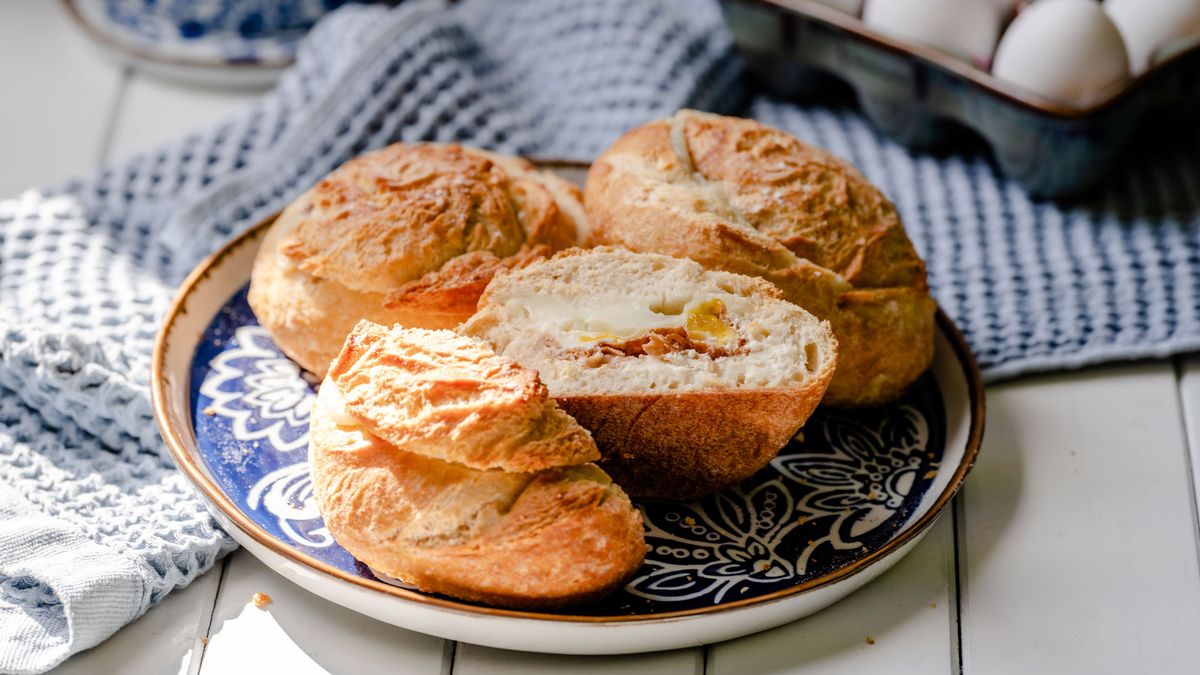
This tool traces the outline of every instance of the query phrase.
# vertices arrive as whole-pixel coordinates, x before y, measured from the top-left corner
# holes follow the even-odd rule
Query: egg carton
[[[1037,197],[1058,198],[1079,194],[1098,185],[1116,166],[1139,124],[1153,120],[1155,125],[1196,125],[1200,115],[1200,47],[1180,53],[1082,108],[1038,97],[934,48],[898,40],[871,29],[855,17],[810,0],[720,0],[725,18],[752,74],[776,93],[792,99],[818,99],[839,86],[839,80],[853,89],[866,116],[885,134],[918,151],[939,149],[961,139],[964,127],[986,140],[1002,170]]]

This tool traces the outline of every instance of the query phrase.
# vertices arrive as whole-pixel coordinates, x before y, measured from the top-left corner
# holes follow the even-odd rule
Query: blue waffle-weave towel
[[[716,6],[701,2],[530,0],[511,2],[414,0],[394,9],[351,7],[327,17],[301,47],[296,67],[258,104],[209,131],[71,184],[0,202],[0,672],[40,672],[103,639],[205,570],[232,547],[166,457],[148,402],[149,357],[158,322],[182,276],[226,238],[280,208],[347,157],[395,141],[456,141],[513,153],[588,160],[625,130],[685,106],[754,116],[852,160],[896,202],[916,245],[928,261],[933,293],[966,334],[989,378],[1121,358],[1165,355],[1200,346],[1200,130],[1143,148],[1092,201],[1069,206],[1033,202],[983,157],[919,157],[880,137],[852,110],[797,107],[767,98],[748,84]]]

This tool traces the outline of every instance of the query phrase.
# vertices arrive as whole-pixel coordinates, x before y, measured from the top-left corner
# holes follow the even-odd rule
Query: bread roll
[[[336,385],[329,395],[341,395],[343,405],[370,433],[403,450],[479,469],[497,468],[512,472],[527,472],[565,465],[580,464],[600,459],[592,437],[556,405],[535,372],[497,355],[484,341],[464,338],[449,331],[415,331],[391,330],[363,321],[349,334],[339,356],[331,365],[328,376]]]
[[[813,412],[834,373],[838,348],[827,323],[781,298],[777,288],[759,278],[706,270],[693,261],[604,247],[588,251],[575,249],[493,278],[481,299],[478,313],[457,330],[487,340],[498,353],[536,371],[560,405],[594,435],[603,455],[601,465],[631,495],[648,498],[691,499],[728,487],[749,476],[770,461]]]
[[[537,171],[526,161],[453,145],[398,144],[349,160],[288,206],[270,229],[255,260],[248,302],[279,347],[304,368],[322,377],[347,334],[360,319],[416,327],[449,329],[472,314],[479,295],[495,271],[580,243],[587,237],[586,222],[578,190],[552,174]]]
[[[626,134],[596,160],[587,176],[586,201],[593,242],[694,259],[706,267],[762,277],[779,287],[786,299],[829,321],[839,342],[839,364],[824,402],[841,406],[875,405],[895,399],[927,368],[932,359],[935,303],[928,295],[924,265],[907,238],[893,205],[850,165],[783,132],[752,121],[683,110],[671,119],[655,121]]]
[[[582,462],[599,455],[588,434],[553,404],[535,375],[492,353],[485,343],[444,331],[381,327],[364,321],[354,329],[321,387],[312,417],[309,456],[316,502],[333,537],[353,555],[379,573],[416,585],[420,589],[493,605],[527,608],[551,608],[595,600],[617,587],[641,565],[645,550],[640,516],[627,497],[599,468]],[[489,446],[503,431],[523,440]],[[541,466],[537,471],[508,471],[488,466]]]

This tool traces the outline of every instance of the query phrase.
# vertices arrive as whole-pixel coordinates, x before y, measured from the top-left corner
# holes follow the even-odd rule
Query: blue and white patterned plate
[[[950,323],[942,316],[934,367],[900,401],[882,408],[853,412],[820,410],[770,465],[738,487],[691,504],[641,503],[649,548],[645,565],[624,587],[600,603],[557,613],[520,612],[484,607],[383,582],[332,540],[314,505],[306,460],[308,413],[316,384],[277,349],[248,307],[244,292],[261,225],[200,267],[186,283],[161,335],[155,362],[155,409],[177,462],[212,502],[216,516],[239,541],[281,573],[324,597],[395,624],[450,638],[507,648],[570,653],[610,653],[672,648],[730,638],[799,618],[840,598],[886,569],[915,543],[960,485],[977,451],[983,423],[982,387],[968,353]],[[589,640],[584,636],[598,624],[606,626],[606,641]]]
[[[294,60],[299,43],[320,17],[343,4],[360,0],[61,0],[69,16],[108,54],[120,61],[138,66],[145,72],[191,83],[251,86],[268,86]]]
[[[770,465],[738,487],[691,504],[641,503],[649,548],[645,565],[624,588],[598,605],[572,609],[572,613],[611,615],[663,612],[716,606],[730,599],[751,599],[822,577],[881,548],[907,522],[936,477],[945,450],[943,405],[935,380],[927,375],[902,399],[889,407],[849,413],[821,409]],[[251,312],[243,289],[234,294],[209,325],[194,354],[190,377],[192,422],[204,466],[244,514],[287,546],[346,572],[368,579],[376,578],[331,538],[314,504],[306,459],[310,410],[316,384],[279,350]]]

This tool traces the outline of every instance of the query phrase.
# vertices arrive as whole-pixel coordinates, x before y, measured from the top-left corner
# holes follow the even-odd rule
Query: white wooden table
[[[988,388],[987,434],[980,460],[954,507],[916,550],[891,571],[855,595],[814,617],[765,633],[703,648],[625,657],[566,657],[516,653],[445,641],[385,625],[336,606],[293,586],[244,552],[237,552],[103,644],[68,660],[56,673],[119,674],[280,672],[291,673],[649,673],[660,674],[827,673],[970,673],[1200,673],[1200,568],[1197,551],[1196,487],[1200,464],[1200,358],[1190,357],[1022,379]],[[201,129],[255,98],[256,92],[199,90],[163,83],[103,60],[70,24],[55,1],[7,0],[0,7],[0,195],[88,172],[191,130]],[[274,603],[260,610],[250,600],[256,591],[270,594]]]

